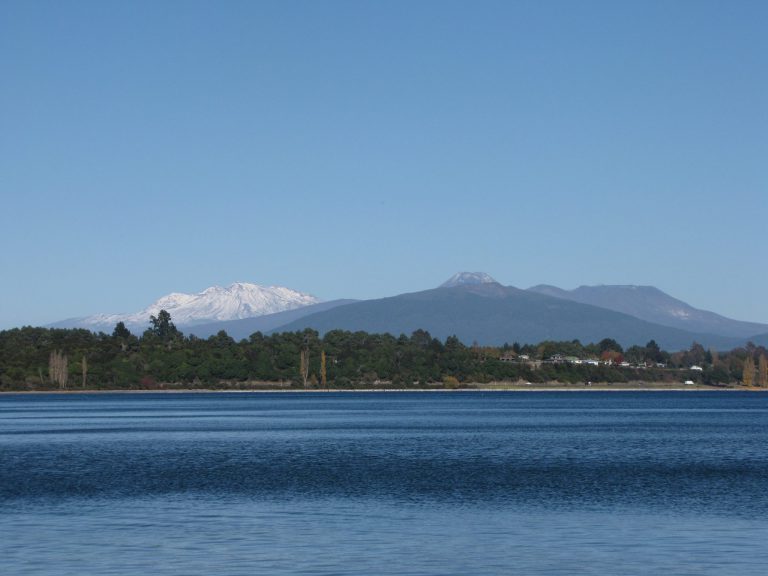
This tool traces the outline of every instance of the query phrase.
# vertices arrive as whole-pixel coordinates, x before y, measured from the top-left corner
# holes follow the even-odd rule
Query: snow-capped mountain
[[[91,330],[110,332],[118,322],[123,322],[133,333],[140,333],[148,327],[150,316],[158,314],[161,309],[169,312],[174,323],[180,327],[204,323],[249,318],[298,308],[321,302],[316,297],[281,286],[261,286],[251,283],[237,282],[226,287],[212,286],[197,294],[172,293],[162,297],[146,308],[136,313],[120,314],[99,314],[91,316],[66,320],[52,325],[54,327],[79,327]]]
[[[449,288],[458,286],[497,283],[496,280],[486,273],[480,272],[460,272],[455,274],[440,286],[440,288]]]

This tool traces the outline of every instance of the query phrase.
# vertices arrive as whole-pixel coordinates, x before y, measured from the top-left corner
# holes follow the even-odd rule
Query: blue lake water
[[[687,392],[459,393],[182,394],[8,395],[0,397],[0,572],[4,575],[162,574],[329,574],[482,575],[511,574],[692,574],[762,575],[768,572],[768,394]]]

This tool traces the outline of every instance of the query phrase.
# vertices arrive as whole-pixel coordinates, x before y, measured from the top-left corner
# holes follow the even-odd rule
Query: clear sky
[[[170,291],[192,292],[237,281],[288,286],[326,299],[379,297],[434,287],[458,270],[485,271],[506,285],[648,284],[697,306],[740,319],[768,322],[766,249],[768,183],[768,1],[708,1],[416,1],[92,1],[1,0],[0,11],[0,328],[49,322],[90,313],[136,311]]]

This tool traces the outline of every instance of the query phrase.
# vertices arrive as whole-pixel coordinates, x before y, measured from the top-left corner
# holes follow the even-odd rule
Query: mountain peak
[[[488,274],[481,272],[458,272],[448,279],[447,281],[440,285],[440,288],[450,288],[458,286],[498,283],[497,281]]]
[[[130,329],[139,334],[146,328],[151,315],[157,315],[162,308],[170,313],[176,325],[183,328],[195,324],[242,319],[271,314],[319,303],[318,299],[311,295],[280,286],[265,286],[244,282],[236,282],[226,287],[212,286],[196,294],[172,293],[162,297],[139,312],[126,314],[102,314],[65,321],[52,325],[73,326],[96,330],[110,331],[117,322],[122,322]]]

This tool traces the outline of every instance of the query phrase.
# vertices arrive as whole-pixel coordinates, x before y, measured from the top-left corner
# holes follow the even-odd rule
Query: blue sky
[[[326,298],[373,298],[434,287],[458,270],[483,270],[507,285],[652,284],[696,306],[741,319],[768,322],[764,257],[768,181],[768,2],[588,2],[391,2],[215,2],[3,1],[0,5],[0,235],[0,328],[49,322],[89,313],[135,311],[170,291],[192,292],[237,281],[284,285]]]

